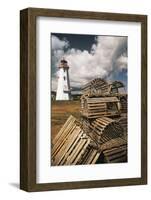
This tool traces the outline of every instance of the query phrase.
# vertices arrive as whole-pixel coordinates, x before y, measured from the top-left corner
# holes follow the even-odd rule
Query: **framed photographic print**
[[[110,13],[60,10],[33,8],[28,8],[20,11],[20,188],[26,191],[37,191],[71,189],[147,184],[147,16],[143,15]]]

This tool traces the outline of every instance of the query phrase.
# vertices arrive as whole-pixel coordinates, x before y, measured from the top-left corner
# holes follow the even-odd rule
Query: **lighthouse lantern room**
[[[67,61],[63,58],[60,62],[58,68],[59,68],[58,75],[58,84],[57,89],[56,100],[70,100],[71,96],[70,84],[69,75],[69,67]]]

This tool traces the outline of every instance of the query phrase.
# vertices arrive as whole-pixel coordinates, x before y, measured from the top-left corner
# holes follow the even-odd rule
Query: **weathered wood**
[[[117,148],[111,150],[113,151],[110,151],[110,154],[109,151],[107,155],[106,151],[103,152],[105,159],[108,163],[114,163],[127,162],[127,146],[126,145],[123,149]]]
[[[94,149],[92,148],[90,144],[91,142],[91,138],[87,136],[83,137],[83,131],[77,122],[77,120],[72,116],[70,116],[62,128],[59,132],[55,139],[56,143],[53,147],[52,152],[52,158],[51,156],[52,161],[52,165],[68,165],[87,164],[91,164],[99,158],[100,152],[98,152]]]
[[[106,117],[102,117],[94,120],[90,120],[85,118],[84,117],[82,121],[84,133],[85,131],[86,133],[95,143],[102,144],[106,141],[108,141],[114,138],[122,136],[124,134],[124,130],[120,124],[114,120]]]
[[[115,116],[120,115],[120,112],[118,104],[120,103],[119,99],[116,97],[99,97],[91,98],[84,96],[81,100],[81,115],[82,115],[88,118],[98,118],[104,116]]]
[[[125,135],[126,133],[127,135],[128,128],[127,115],[123,117],[122,117],[118,120],[119,124],[123,127]]]
[[[118,99],[120,100],[121,108],[121,112],[123,113],[127,113],[127,105],[128,107],[127,102],[127,96],[122,96]]]
[[[106,81],[99,78],[95,79],[91,81],[84,86],[83,86],[82,90],[83,94],[88,96],[92,96],[99,93],[99,95],[108,94],[109,92],[109,88],[110,88],[108,83]]]
[[[61,136],[61,135],[64,135],[64,130],[66,130],[67,126],[69,126],[69,123],[72,123],[76,121],[76,119],[72,117],[72,115],[67,119],[66,123],[63,126],[60,131],[58,133],[52,142],[53,144],[56,144],[56,143]],[[70,122],[68,123],[68,122]]]
[[[69,117],[59,132],[56,137],[52,142],[54,146],[52,152],[52,165],[68,165],[85,164],[89,164],[96,163],[102,154],[106,157],[104,162],[115,162],[118,160],[124,160],[127,146],[127,136],[126,138],[127,130],[127,118],[119,118],[122,112],[126,112],[127,108],[127,95],[122,95],[118,93],[111,94],[112,85],[100,79],[94,79],[83,87],[83,94],[81,98],[81,124],[72,116]],[[113,117],[118,117],[118,120],[114,120]],[[86,137],[82,137],[84,133],[86,133]]]

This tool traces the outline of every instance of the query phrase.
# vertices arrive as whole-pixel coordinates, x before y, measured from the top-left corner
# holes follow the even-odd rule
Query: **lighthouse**
[[[60,62],[58,68],[59,68],[58,75],[58,84],[57,89],[56,100],[70,100],[71,98],[70,84],[69,75],[69,67],[67,61],[63,58]]]

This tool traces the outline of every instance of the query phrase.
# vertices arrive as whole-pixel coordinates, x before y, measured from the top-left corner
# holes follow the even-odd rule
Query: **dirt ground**
[[[52,101],[51,112],[51,139],[52,141],[61,128],[70,115],[72,115],[76,117],[78,120],[80,117],[80,101]]]

